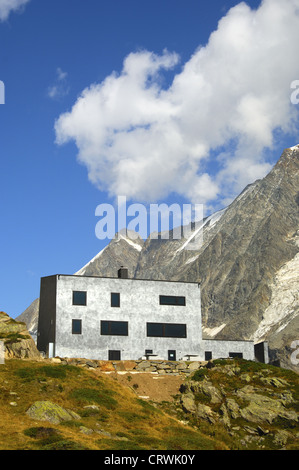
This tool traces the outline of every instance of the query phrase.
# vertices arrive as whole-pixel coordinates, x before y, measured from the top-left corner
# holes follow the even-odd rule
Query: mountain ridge
[[[168,239],[152,239],[150,235],[145,241],[134,234],[134,241],[129,238],[130,234],[117,236],[99,253],[76,274],[115,277],[119,265],[125,265],[129,271],[129,278],[201,282],[203,331],[206,338],[244,340],[254,338],[257,342],[263,338],[269,342],[272,361],[279,361],[285,367],[298,371],[297,364],[290,363],[291,343],[299,337],[298,318],[298,298],[292,297],[293,307],[284,306],[286,314],[269,322],[267,332],[258,336],[259,329],[270,315],[271,303],[275,298],[280,270],[294,264],[292,286],[293,291],[299,290],[298,279],[296,279],[296,257],[299,251],[297,240],[299,225],[299,145],[284,150],[280,158],[266,177],[248,185],[244,189],[229,206],[204,219],[202,225],[203,244],[195,250],[189,250],[191,238],[173,239],[171,230]],[[286,277],[284,292],[288,291],[288,283]]]

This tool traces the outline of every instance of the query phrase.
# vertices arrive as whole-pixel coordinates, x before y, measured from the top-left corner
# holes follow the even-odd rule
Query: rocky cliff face
[[[122,232],[118,233],[112,241],[86,265],[77,272],[76,275],[94,276],[115,277],[120,266],[122,265],[128,267],[129,277],[133,277],[140,253],[142,250],[144,242],[142,238],[136,234],[128,230],[127,233]]]
[[[0,312],[0,340],[3,341],[5,349],[4,350],[6,359],[11,358],[18,358],[39,359],[41,358],[40,354],[37,349],[34,341],[30,335],[26,327],[25,323],[19,322],[12,319],[4,312]]]
[[[299,177],[299,145],[291,149],[286,149],[272,171],[264,178],[247,187],[233,202],[229,207],[206,220],[203,225],[203,245],[199,250],[191,251],[185,250],[186,240],[147,240],[141,253],[136,269],[135,276],[140,277],[190,281],[201,281],[202,297],[202,309],[204,332],[206,338],[212,337],[220,339],[253,339],[257,342],[268,339],[271,352],[271,360],[279,359],[284,366],[298,370],[296,365],[290,361],[291,343],[298,338],[298,301],[299,281],[298,277]]]
[[[257,342],[267,339],[271,350],[271,360],[279,359],[284,367],[298,370],[297,365],[291,362],[291,344],[299,338],[298,305],[299,199],[299,145],[285,151],[270,173],[264,178],[248,186],[233,202],[230,206],[212,215],[204,220],[201,228],[203,239],[202,247],[190,250],[192,239],[173,239],[171,231],[167,239],[131,240],[129,234],[113,241],[89,263],[76,274],[114,276],[120,265],[127,265],[131,277],[149,279],[196,281],[201,281],[203,329],[205,338],[232,339],[253,339]]]

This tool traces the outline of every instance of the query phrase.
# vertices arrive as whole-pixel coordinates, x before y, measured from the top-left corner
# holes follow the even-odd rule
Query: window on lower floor
[[[105,335],[128,336],[128,322],[116,321],[101,321],[101,335]]]
[[[82,334],[82,320],[74,319],[72,321],[72,334]]]
[[[205,361],[211,360],[212,358],[212,352],[210,351],[205,351]]]
[[[87,295],[86,291],[73,291],[73,305],[77,305],[86,306]]]
[[[160,295],[159,297],[160,305],[166,305],[185,306],[186,304],[186,298],[183,296],[170,296]]]
[[[121,360],[121,351],[119,350],[109,350],[108,353],[108,360]]]
[[[150,337],[163,337],[182,338],[186,338],[187,336],[186,325],[184,324],[161,323],[147,323],[147,336]]]
[[[243,353],[237,352],[229,352],[229,358],[243,358]]]

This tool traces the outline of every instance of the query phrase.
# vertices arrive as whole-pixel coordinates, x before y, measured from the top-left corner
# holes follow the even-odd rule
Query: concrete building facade
[[[143,280],[129,279],[125,268],[121,268],[116,278],[95,277],[72,275],[55,275],[41,278],[39,321],[38,325],[37,348],[48,356],[71,357],[104,360],[137,360],[142,358],[170,360],[201,360],[219,357],[228,357],[229,353],[237,353],[246,359],[254,359],[254,347],[252,342],[219,342],[212,340],[202,340],[200,285],[196,283]],[[225,343],[231,343],[228,348]]]
[[[39,350],[51,355],[63,357],[80,357],[105,360],[112,359],[138,359],[146,355],[150,357],[177,360],[189,355],[196,357],[199,353],[201,342],[200,286],[196,283],[167,282],[129,279],[125,277],[115,278],[90,277],[86,276],[55,275],[41,279],[40,305],[37,344]]]

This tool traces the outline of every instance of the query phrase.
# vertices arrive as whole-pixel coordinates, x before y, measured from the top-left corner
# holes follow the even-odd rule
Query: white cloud
[[[55,124],[57,144],[63,144],[73,140],[78,148],[78,160],[87,166],[90,180],[102,190],[107,190],[112,197],[121,194],[136,200],[153,202],[175,192],[197,203],[212,203],[220,193],[224,199],[236,194],[248,183],[265,175],[272,166],[264,160],[264,150],[273,146],[274,132],[278,129],[288,133],[293,127],[298,108],[290,103],[290,83],[299,76],[298,48],[299,38],[299,0],[264,0],[258,10],[252,10],[243,2],[234,7],[219,22],[217,30],[212,33],[206,46],[198,48],[181,70],[174,73],[173,81],[167,89],[163,88],[163,71],[179,66],[179,56],[165,50],[161,56],[148,51],[133,52],[124,60],[123,71],[119,74],[114,72],[101,83],[93,84],[84,90],[70,111],[61,115]]]
[[[0,0],[0,21],[3,21],[7,20],[9,16],[12,11],[16,11],[22,9],[31,0]]]
[[[48,88],[47,92],[48,96],[52,99],[59,99],[65,96],[69,93],[69,88],[67,84],[67,73],[63,72],[61,68],[57,68],[56,73],[56,78],[55,83]]]

